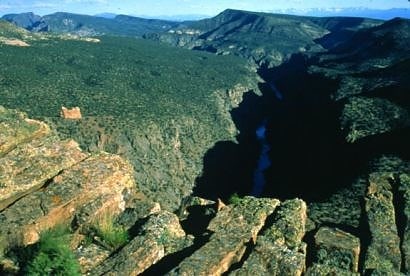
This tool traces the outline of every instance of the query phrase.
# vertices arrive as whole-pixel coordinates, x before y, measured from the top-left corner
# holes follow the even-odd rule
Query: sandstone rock
[[[29,47],[30,45],[26,42],[19,39],[6,39],[2,41],[4,44],[12,46],[25,47]]]
[[[60,116],[65,119],[69,119],[74,120],[81,119],[82,117],[81,112],[79,107],[74,107],[70,109],[67,108],[63,106],[61,109]]]
[[[182,261],[175,269],[170,272],[170,275],[219,275],[225,272],[235,263],[240,261],[249,243],[255,242],[258,233],[264,225],[267,217],[273,212],[280,202],[275,199],[259,199],[251,197],[245,197],[239,204],[227,206],[221,209],[210,223],[207,229],[213,232],[208,243],[207,243],[194,253]]]
[[[94,244],[90,244],[89,246],[83,246],[79,248],[75,252],[80,265],[81,271],[84,274],[91,270],[95,267],[99,265],[105,260],[109,257],[110,252],[109,251]]]
[[[117,254],[108,259],[102,264],[90,272],[90,275],[138,275],[167,255],[178,251],[185,247],[189,246],[192,242],[192,238],[186,236],[179,223],[177,215],[165,211],[152,215],[144,225],[137,236]]]
[[[125,208],[125,200],[135,188],[133,177],[133,171],[130,165],[118,156],[103,153],[91,157],[57,175],[43,189],[28,195],[16,202],[11,206],[0,213],[0,235],[6,238],[2,246],[9,246],[19,244],[25,245],[35,243],[38,239],[41,232],[60,224],[64,224],[76,226],[91,222],[93,218],[105,212],[118,213]]]
[[[316,262],[321,265],[337,268],[343,271],[348,271],[358,273],[358,268],[360,249],[360,242],[359,238],[338,229],[325,227],[321,227],[315,236],[315,242],[317,253],[317,258]]]
[[[393,180],[391,174],[383,173],[372,173],[369,177],[369,183],[367,195],[365,199],[365,209],[371,234],[371,242],[366,253],[364,268],[367,271],[377,270],[393,272],[400,271],[401,263],[400,240],[397,231],[393,201],[392,187],[389,181]]]
[[[403,202],[403,206],[404,210],[403,210],[405,222],[403,235],[402,240],[402,251],[404,255],[404,268],[407,273],[410,273],[410,174],[401,174],[399,177],[399,187],[398,189],[401,195]]]
[[[307,218],[306,213],[306,205],[304,201],[296,199],[284,202],[277,210],[275,215],[273,224],[264,231],[262,235],[258,237],[255,248],[251,253],[249,257],[240,269],[234,271],[233,275],[302,275],[305,270],[306,246],[302,241],[305,231],[305,227]]]
[[[39,138],[47,135],[50,131],[49,127],[45,123],[38,121],[32,120],[27,118],[26,114],[19,112],[15,110],[10,110],[3,108],[5,107],[0,106],[0,157],[13,149],[18,145],[22,143],[30,141],[36,138]]]
[[[51,178],[63,170],[68,168],[79,162],[87,157],[86,153],[81,152],[77,143],[73,141],[58,141],[51,138],[44,140],[35,140],[19,146],[0,159],[0,211],[4,209],[11,204],[20,198],[42,187]]]

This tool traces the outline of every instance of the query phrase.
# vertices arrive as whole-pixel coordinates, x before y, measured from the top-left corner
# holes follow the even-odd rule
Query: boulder
[[[399,186],[398,190],[402,199],[403,206],[404,223],[403,228],[402,247],[402,251],[404,255],[403,262],[404,260],[404,266],[405,272],[410,273],[410,174],[401,174],[399,177]]]
[[[64,141],[57,141],[52,138],[47,139],[37,139],[25,144],[20,145],[0,159],[0,212],[8,206],[24,196],[44,186],[48,180],[55,176],[62,171],[69,168],[84,159],[88,156],[80,150],[78,144],[72,140]]]
[[[317,253],[316,260],[318,264],[340,269],[342,271],[346,271],[358,273],[358,269],[360,249],[360,239],[339,229],[326,227],[321,227],[315,235],[315,244]]]
[[[257,236],[262,227],[263,227],[268,216],[271,215],[280,202],[275,199],[259,199],[251,197],[244,197],[238,204],[225,206],[219,211],[214,219],[212,219],[207,229],[213,233],[207,243],[191,255],[185,259],[175,268],[170,273],[170,275],[219,275],[227,271],[235,263],[239,262],[243,256],[248,245],[256,242]]]
[[[50,133],[50,128],[44,123],[39,121],[28,119],[25,113],[19,112],[15,110],[10,110],[0,106],[0,157],[4,155],[13,149],[18,145],[22,143],[28,142],[36,138],[40,138],[45,136]]]
[[[70,109],[67,108],[63,106],[61,109],[60,116],[65,119],[76,120],[81,119],[82,117],[81,111],[79,107],[74,107]]]
[[[305,234],[305,227],[307,218],[306,214],[307,210],[305,202],[298,199],[286,201],[278,208],[273,220],[273,224],[264,231],[261,236],[258,236],[255,248],[250,255],[241,268],[233,272],[233,275],[302,275],[305,270],[306,250],[306,246],[302,241]]]
[[[102,153],[93,156],[65,170],[47,182],[46,186],[42,189],[25,196],[0,213],[0,219],[1,223],[0,234],[3,238],[3,247],[33,244],[39,239],[39,234],[44,231],[60,224],[70,225],[76,228],[91,222],[97,216],[107,212],[114,214],[123,211],[127,200],[132,194],[135,188],[133,177],[133,171],[130,165],[118,156]]]
[[[393,202],[393,194],[390,182],[394,180],[392,174],[388,173],[372,173],[369,177],[369,184],[365,201],[365,209],[371,235],[371,241],[366,253],[364,268],[367,271],[389,271],[389,273],[393,273],[400,271],[401,265],[400,239],[398,235],[396,224],[395,213]]]
[[[161,211],[160,213],[150,216],[136,237],[116,254],[108,259],[102,264],[91,271],[89,275],[138,275],[167,255],[174,253],[192,244],[192,237],[186,236],[179,223],[178,216],[166,211]]]
[[[346,276],[359,276],[360,274],[361,273],[356,273],[348,270],[344,270],[332,265],[319,264],[315,263],[313,265],[309,267],[305,275],[308,276],[327,276],[331,275]]]

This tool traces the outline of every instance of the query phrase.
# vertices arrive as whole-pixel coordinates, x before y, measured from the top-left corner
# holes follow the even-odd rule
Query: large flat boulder
[[[404,221],[403,229],[402,246],[402,251],[404,255],[403,262],[404,260],[404,268],[407,273],[410,273],[410,174],[401,174],[399,177],[399,186],[398,188],[400,195],[398,195],[402,198],[402,202]]]
[[[239,262],[243,256],[248,245],[256,242],[257,236],[259,232],[265,224],[267,217],[272,214],[276,207],[280,204],[279,200],[273,199],[259,199],[251,197],[246,197],[238,203],[234,205],[229,205],[222,208],[208,226],[208,230],[213,232],[208,242],[194,253],[182,261],[175,269],[170,272],[170,275],[220,275],[228,270],[235,263]]]
[[[167,211],[161,211],[160,213],[150,216],[148,220],[143,226],[137,236],[119,252],[91,271],[89,275],[138,275],[167,255],[171,254],[191,245],[192,239],[186,235],[181,227],[177,216]]]
[[[305,202],[298,199],[286,201],[278,207],[275,215],[273,224],[264,231],[261,236],[258,236],[255,247],[248,258],[240,269],[234,271],[233,275],[293,275],[298,276],[302,275],[305,270],[306,250],[306,246],[302,241],[305,234],[305,230],[307,215],[307,208]]]
[[[359,266],[360,240],[355,236],[336,228],[321,227],[315,235],[315,244],[317,253],[316,260],[317,264],[326,265],[350,272],[358,273]]]
[[[31,141],[31,140],[45,136],[50,133],[50,128],[45,123],[38,121],[29,119],[26,114],[18,111],[14,110],[7,109],[0,105],[0,157],[7,153],[18,145],[22,143]]]
[[[396,225],[395,208],[393,202],[393,192],[391,182],[395,180],[392,175],[388,173],[372,173],[369,177],[369,184],[365,201],[365,209],[371,235],[371,241],[366,253],[364,268],[367,271],[382,271],[392,273],[400,271],[401,265],[400,239],[398,233]]]
[[[113,214],[118,213],[125,209],[126,201],[134,191],[135,185],[133,178],[133,170],[130,164],[118,156],[102,153],[91,157],[62,172],[50,180],[44,188],[32,193],[17,201],[11,206],[0,213],[0,219],[1,223],[0,234],[3,238],[3,248],[18,245],[26,245],[35,243],[39,238],[40,233],[57,225],[62,224],[78,227],[91,222],[96,217],[107,212]]]
[[[36,139],[24,144],[19,145],[0,159],[0,211],[24,196],[42,187],[52,178],[64,170],[67,169],[85,159],[88,155],[81,151],[77,143],[72,140],[64,141],[58,141],[53,137],[45,139]]]

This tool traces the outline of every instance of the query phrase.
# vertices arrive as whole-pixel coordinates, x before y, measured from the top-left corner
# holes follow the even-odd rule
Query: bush
[[[104,243],[112,249],[115,250],[123,246],[128,242],[129,238],[128,232],[121,226],[116,225],[114,222],[114,217],[111,213],[106,213],[97,218],[97,219],[91,229],[94,230],[96,235],[101,238]]]
[[[39,241],[37,244],[21,249],[19,253],[17,254],[21,268],[22,275],[80,275],[80,266],[72,251],[70,250],[69,245],[68,232],[67,228],[61,227],[56,228],[42,233]]]
[[[228,204],[231,204],[236,205],[241,203],[242,199],[238,194],[239,193],[235,193],[231,195],[228,200]]]

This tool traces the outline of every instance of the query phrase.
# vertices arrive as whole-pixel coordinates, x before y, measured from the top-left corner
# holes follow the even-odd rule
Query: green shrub
[[[242,199],[238,194],[239,193],[234,193],[229,197],[228,202],[228,204],[231,204],[236,205],[241,203]]]
[[[92,228],[97,236],[100,237],[103,242],[112,249],[115,250],[123,246],[128,242],[129,238],[128,232],[121,226],[116,225],[114,222],[114,217],[111,213],[107,213],[97,218]]]
[[[19,262],[21,267],[21,271],[23,275],[80,275],[80,267],[78,262],[73,253],[69,247],[68,231],[67,228],[61,227],[57,227],[57,228],[43,232],[38,243],[28,247],[21,249],[18,255]]]

